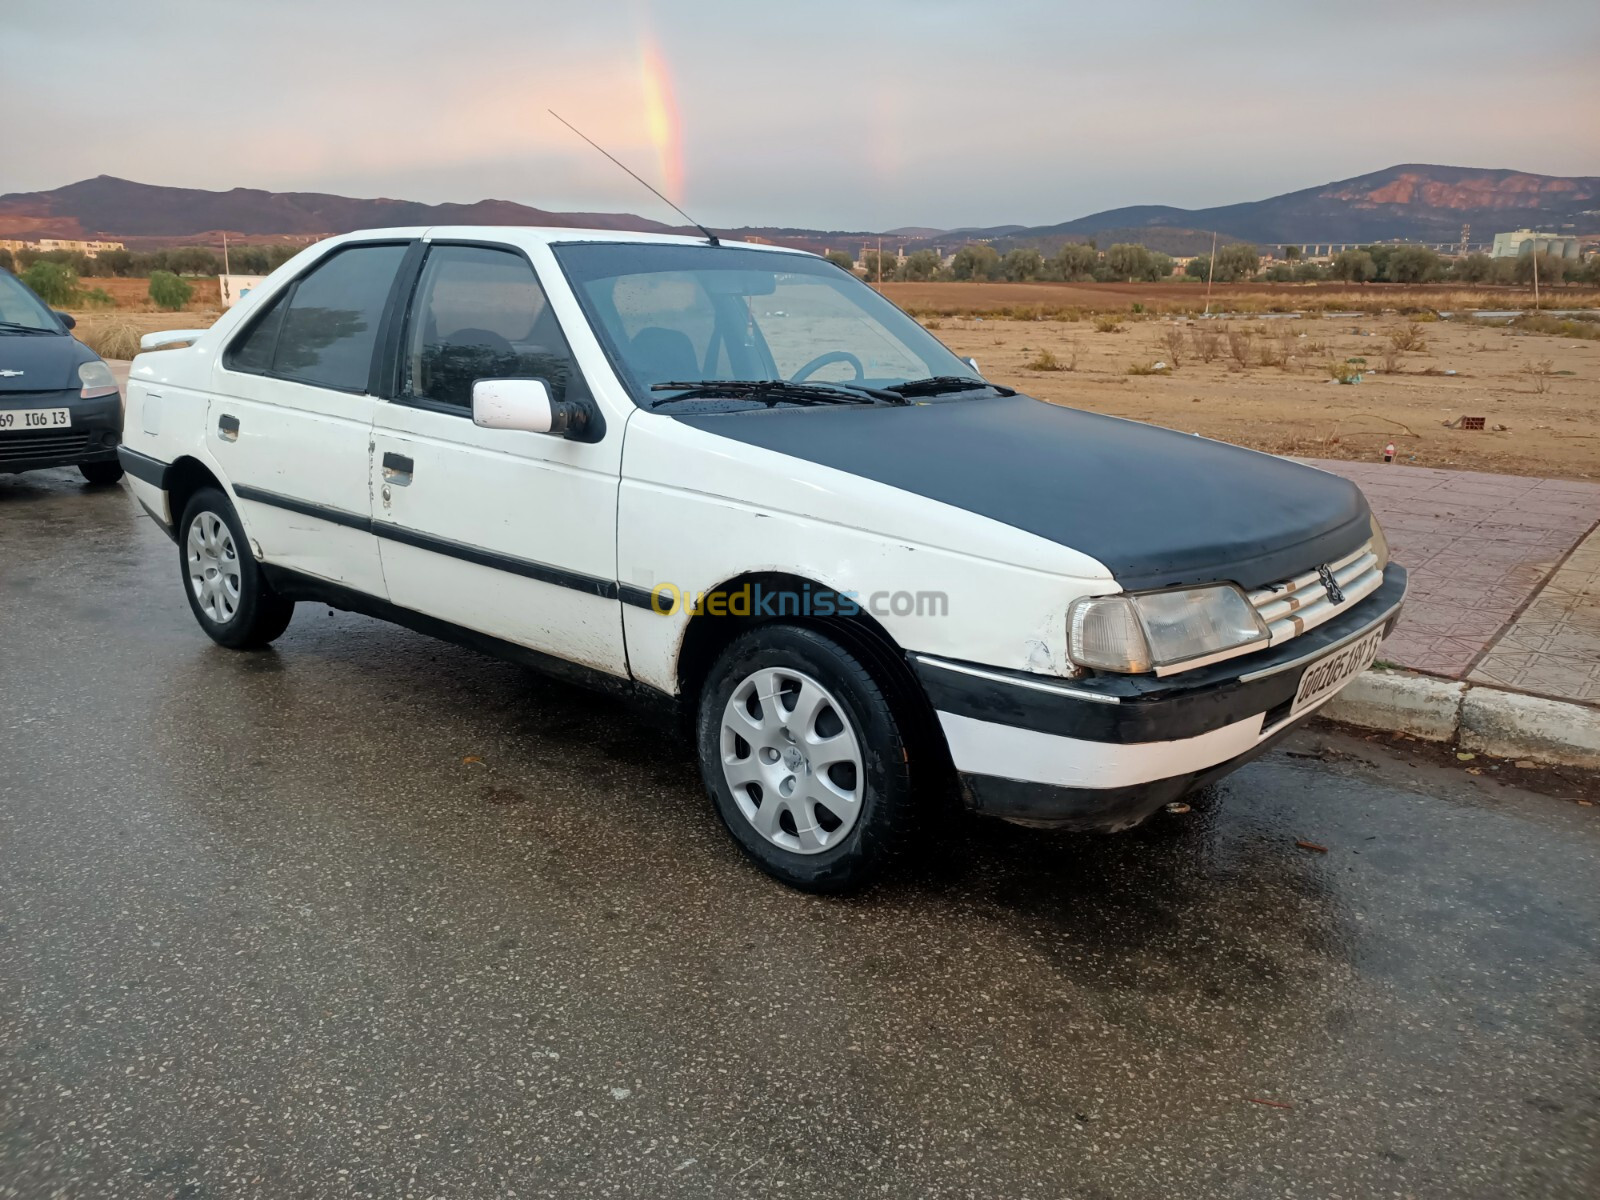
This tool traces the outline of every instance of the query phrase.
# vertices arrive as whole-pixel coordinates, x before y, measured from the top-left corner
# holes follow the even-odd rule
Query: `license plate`
[[[71,427],[71,410],[67,408],[54,408],[52,409],[8,410],[0,411],[0,431],[51,429],[62,429]]]
[[[1290,713],[1291,717],[1329,697],[1373,664],[1384,633],[1381,627],[1368,633],[1358,640],[1307,667],[1301,678],[1298,690]]]

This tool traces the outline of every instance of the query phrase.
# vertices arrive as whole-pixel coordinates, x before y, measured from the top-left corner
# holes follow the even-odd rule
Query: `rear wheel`
[[[116,483],[122,479],[124,472],[120,462],[112,460],[78,464],[78,468],[88,483],[95,485],[107,485]]]
[[[815,630],[786,624],[758,627],[734,641],[715,663],[701,692],[697,728],[701,772],[722,821],[746,853],[767,872],[788,885],[815,892],[845,892],[872,882],[906,841],[913,819],[909,762],[902,727],[876,679],[846,648]]]
[[[221,490],[203,487],[188,501],[179,525],[179,548],[183,585],[192,611],[204,631],[217,643],[234,650],[265,647],[285,630],[293,614],[294,604],[275,593],[262,576],[233,507]]]

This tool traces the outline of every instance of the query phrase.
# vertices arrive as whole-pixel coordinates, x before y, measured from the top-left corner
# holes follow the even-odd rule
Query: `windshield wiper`
[[[812,405],[838,403],[872,404],[878,402],[906,404],[905,397],[894,391],[857,385],[839,383],[797,382],[779,380],[722,380],[670,381],[652,384],[651,391],[673,391],[680,394],[654,399],[649,406],[655,408],[676,402],[716,398],[750,399],[763,402],[770,408],[781,402]]]
[[[888,389],[903,396],[934,395],[951,392],[988,388],[1003,396],[1013,396],[1017,394],[1014,390],[977,377],[961,376],[932,376],[926,378],[888,385]]]
[[[16,332],[34,334],[52,334],[58,332],[53,329],[29,326],[9,321],[0,321],[0,330],[11,332]]]

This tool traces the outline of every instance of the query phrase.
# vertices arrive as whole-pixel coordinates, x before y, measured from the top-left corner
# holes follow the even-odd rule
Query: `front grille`
[[[1269,629],[1271,646],[1278,645],[1328,621],[1377,590],[1382,585],[1382,570],[1369,542],[1342,559],[1326,564],[1327,575],[1333,580],[1343,599],[1335,601],[1326,584],[1322,570],[1315,569],[1249,593],[1248,598]]]
[[[0,433],[0,463],[15,462],[44,458],[66,458],[80,453],[87,447],[90,435],[87,430],[25,430]]]

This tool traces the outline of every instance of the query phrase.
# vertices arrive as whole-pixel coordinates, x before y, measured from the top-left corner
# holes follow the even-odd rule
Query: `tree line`
[[[20,273],[39,262],[56,263],[81,278],[133,277],[148,278],[160,271],[182,276],[215,276],[223,273],[224,255],[207,247],[187,246],[147,252],[123,250],[106,250],[93,257],[71,250],[0,249],[0,266]],[[301,251],[302,245],[230,245],[226,263],[233,274],[266,275]]]
[[[1181,279],[1221,282],[1313,282],[1322,281],[1406,283],[1530,284],[1536,268],[1542,284],[1581,283],[1600,285],[1600,255],[1591,256],[1585,264],[1544,255],[1496,259],[1480,252],[1451,260],[1424,246],[1403,244],[1373,244],[1340,252],[1324,264],[1307,260],[1301,247],[1285,246],[1282,258],[1264,265],[1255,245],[1234,242],[1217,250],[1214,269],[1210,255],[1199,255],[1186,263]],[[1118,243],[1102,251],[1092,242],[1066,244],[1048,257],[1037,249],[1018,248],[1002,253],[988,243],[973,243],[959,249],[947,265],[933,250],[917,250],[901,259],[892,252],[865,251],[859,273],[870,282],[977,281],[1151,282],[1172,278],[1174,259],[1140,244]],[[830,251],[827,257],[845,270],[855,270],[854,258],[846,251]]]

